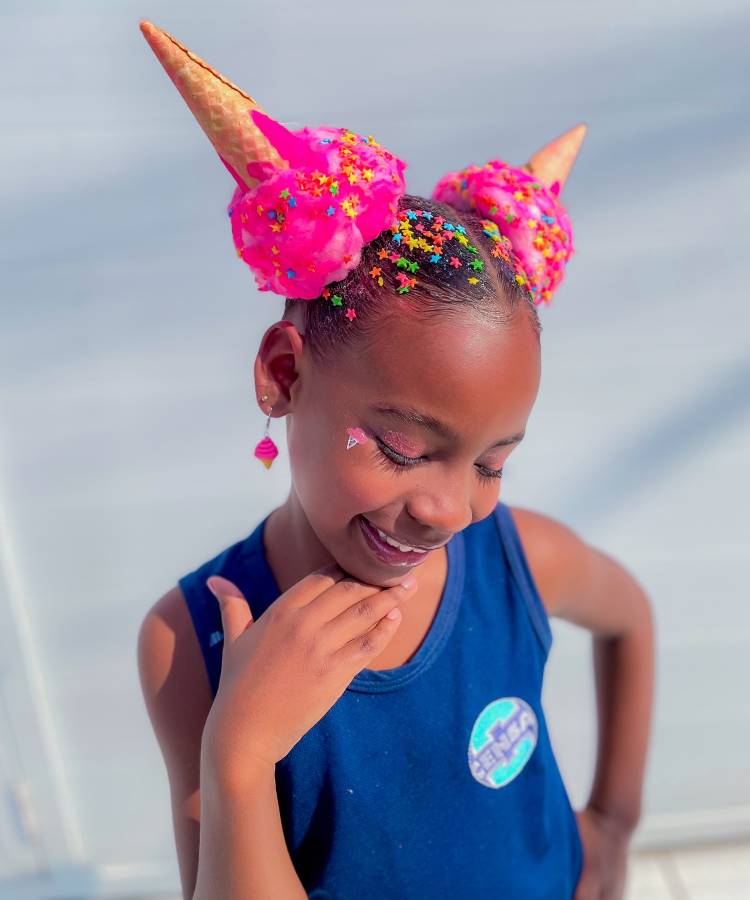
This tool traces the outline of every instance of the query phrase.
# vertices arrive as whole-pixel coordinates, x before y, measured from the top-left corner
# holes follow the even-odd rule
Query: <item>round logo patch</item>
[[[478,782],[490,788],[501,788],[518,776],[530,758],[537,744],[538,734],[538,722],[533,709],[522,699],[515,697],[503,697],[490,702],[481,712],[475,721],[469,741],[468,760],[471,773]]]

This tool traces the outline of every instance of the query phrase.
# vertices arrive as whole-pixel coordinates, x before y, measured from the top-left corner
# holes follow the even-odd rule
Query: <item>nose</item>
[[[427,532],[431,532],[434,536],[434,544],[446,540],[453,534],[463,530],[474,520],[471,490],[464,479],[457,475],[438,478],[435,482],[414,491],[406,502],[407,513]]]

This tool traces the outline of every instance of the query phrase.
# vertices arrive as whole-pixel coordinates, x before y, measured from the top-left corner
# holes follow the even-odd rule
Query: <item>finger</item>
[[[364,598],[370,596],[405,585],[416,584],[416,580],[413,574],[404,575],[400,584],[387,588],[367,583],[346,575],[311,601],[310,605],[314,614],[314,622],[321,628],[340,614],[356,604]]]
[[[230,581],[220,576],[215,575],[206,580],[206,585],[218,600],[219,604],[224,636],[224,646],[233,641],[248,627],[253,624],[253,617],[249,606],[240,589]]]
[[[347,643],[368,631],[392,610],[397,608],[413,594],[417,581],[413,579],[405,585],[400,584],[361,596],[321,628],[324,641],[332,653],[341,648]]]
[[[369,630],[359,635],[332,654],[332,660],[354,668],[355,673],[366,667],[368,663],[382,652],[394,636],[400,624],[402,617],[399,607],[395,606]]]
[[[332,586],[345,577],[346,573],[334,561],[321,567],[305,576],[273,602],[278,606],[288,606],[294,608],[299,608],[307,605],[321,593]]]

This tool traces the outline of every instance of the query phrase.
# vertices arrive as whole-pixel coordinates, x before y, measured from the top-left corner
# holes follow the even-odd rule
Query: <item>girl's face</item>
[[[438,547],[470,524],[490,515],[499,498],[502,467],[522,437],[539,388],[541,348],[527,315],[521,314],[509,325],[495,327],[455,317],[424,324],[404,315],[392,329],[384,325],[371,340],[342,351],[338,366],[325,372],[300,348],[303,341],[289,319],[282,324],[294,334],[286,356],[280,351],[264,373],[273,372],[280,394],[273,410],[286,412],[293,501],[303,513],[312,532],[336,562],[353,577],[381,587],[395,584],[407,573],[423,565],[432,555],[378,550],[367,537],[372,531],[363,520],[411,547]],[[354,428],[361,441],[347,450],[348,435]]]

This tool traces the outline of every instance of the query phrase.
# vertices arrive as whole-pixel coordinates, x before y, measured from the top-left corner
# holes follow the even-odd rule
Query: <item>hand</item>
[[[219,576],[212,576],[208,583],[219,600],[224,634],[220,684],[204,728],[203,741],[215,772],[224,776],[245,771],[251,762],[273,768],[335,703],[358,672],[382,652],[397,630],[401,619],[399,606],[416,588],[416,580],[411,574],[409,587],[399,584],[385,589],[354,580],[334,563],[311,573],[277,598],[255,622],[247,602],[235,584]],[[395,618],[386,617],[393,610],[398,611]]]
[[[629,843],[633,830],[611,817],[587,805],[583,810],[575,811],[584,852],[584,862],[582,871],[573,900],[622,900],[624,894]]]

